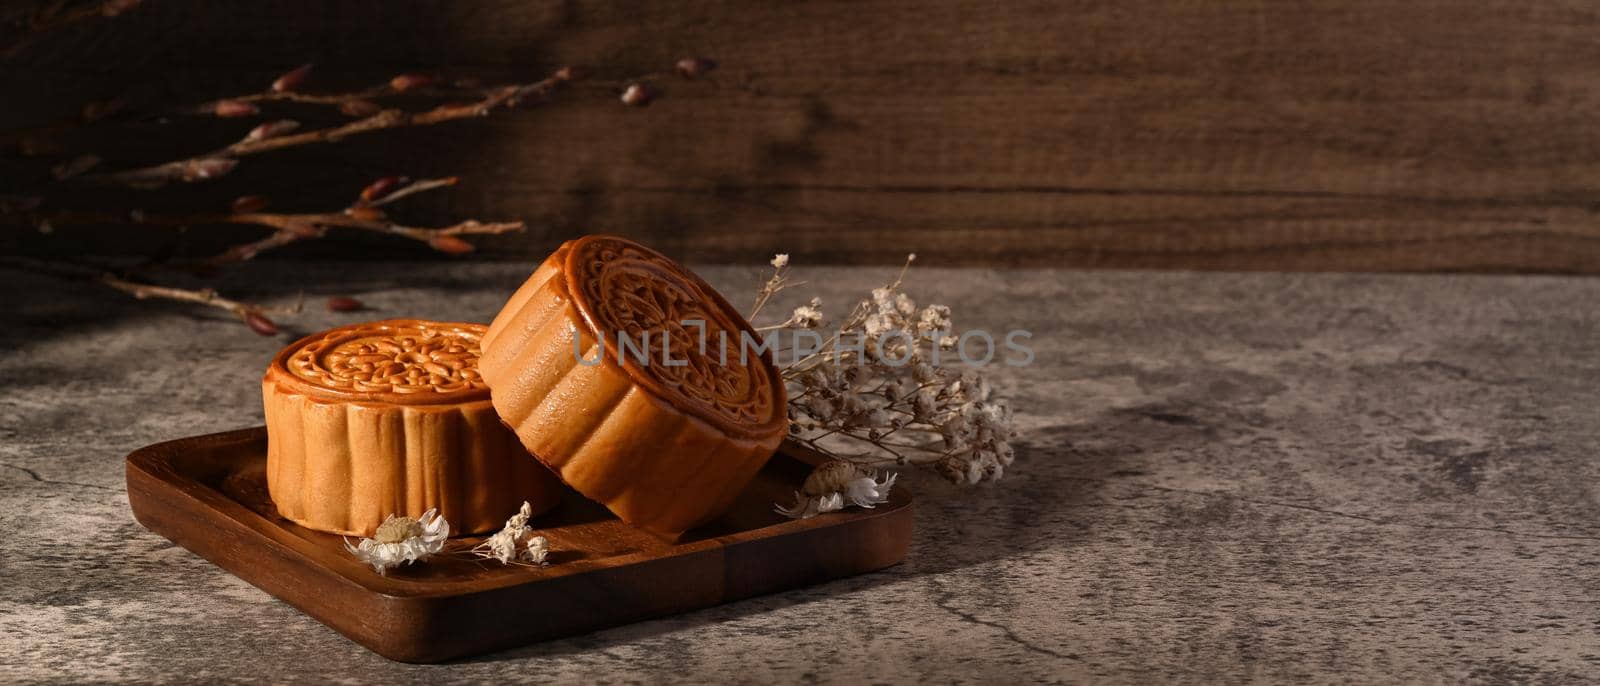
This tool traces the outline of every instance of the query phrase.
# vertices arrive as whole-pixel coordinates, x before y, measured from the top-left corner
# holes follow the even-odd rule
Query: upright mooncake
[[[629,240],[606,236],[587,236],[562,245],[511,298],[485,333],[480,368],[497,412],[533,454],[575,490],[604,505],[626,522],[670,539],[723,513],[778,446],[788,429],[784,383],[766,353],[744,344],[759,339],[744,318],[707,283],[666,257]],[[619,331],[635,348],[619,341]]]
[[[306,337],[279,352],[262,380],[268,435],[267,483],[280,515],[305,527],[339,534],[371,536],[387,515],[419,516],[436,507],[457,535],[497,530],[527,500],[540,513],[558,503],[561,489],[552,475],[529,456],[492,410],[488,390],[477,368],[483,325],[409,320],[390,320],[345,326]]]

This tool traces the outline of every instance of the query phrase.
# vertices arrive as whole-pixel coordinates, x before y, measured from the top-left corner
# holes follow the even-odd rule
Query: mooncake
[[[514,294],[483,335],[480,369],[495,409],[529,451],[575,490],[607,507],[623,521],[671,540],[723,513],[776,449],[787,431],[785,390],[768,353],[748,344],[760,340],[745,319],[708,284],[668,258],[637,243],[611,236],[589,236],[564,243]]]
[[[370,537],[388,514],[418,517],[433,507],[450,523],[453,535],[494,531],[527,500],[540,513],[559,503],[560,483],[526,452],[494,412],[477,366],[484,325],[406,320],[389,320],[346,326],[308,336],[283,349],[272,362],[262,382],[268,433],[267,484],[272,499],[282,517],[314,530]]]

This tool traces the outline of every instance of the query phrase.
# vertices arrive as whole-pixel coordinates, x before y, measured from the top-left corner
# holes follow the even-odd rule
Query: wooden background
[[[302,61],[319,63],[318,85],[361,84],[417,67],[529,81],[566,62],[592,65],[603,80],[667,68],[681,55],[704,54],[722,62],[713,84],[661,80],[666,97],[648,109],[625,109],[597,86],[521,112],[252,159],[239,172],[207,187],[103,202],[220,204],[244,192],[267,192],[285,209],[326,210],[381,173],[464,176],[461,188],[412,204],[409,219],[527,219],[529,232],[482,242],[488,255],[537,256],[580,231],[606,231],[639,237],[679,257],[704,261],[761,260],[780,250],[811,262],[897,262],[912,249],[928,264],[1318,270],[1496,270],[1600,273],[1600,111],[1600,4],[1552,0],[1338,1],[1195,0],[832,2],[335,2],[149,0],[133,12],[44,35],[6,58],[0,77],[0,123],[6,130],[69,116],[86,101],[121,95],[136,103],[191,101],[253,89]],[[73,146],[121,145],[174,158],[238,136],[248,123],[199,121],[139,129]],[[6,233],[5,252],[139,251],[171,234],[110,228]],[[419,246],[362,236],[320,242],[285,254],[415,256]],[[194,229],[180,249],[196,250],[249,233]],[[25,165],[11,158],[3,168],[15,189],[33,182]]]

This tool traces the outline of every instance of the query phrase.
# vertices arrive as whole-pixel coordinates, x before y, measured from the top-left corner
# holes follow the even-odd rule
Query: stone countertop
[[[992,367],[995,384],[1019,411],[1018,459],[1001,483],[962,491],[931,478],[907,478],[918,498],[915,541],[905,562],[886,571],[442,666],[391,663],[136,524],[127,506],[121,461],[130,450],[158,441],[261,424],[258,375],[287,337],[261,338],[210,313],[165,303],[141,303],[83,284],[1,270],[0,460],[0,681],[206,680],[351,682],[600,681],[880,682],[1064,680],[1583,681],[1600,671],[1600,401],[1600,281],[1551,277],[1318,275],[948,270],[913,268],[907,289],[922,301],[949,303],[960,327],[1031,330],[1036,359],[1031,368]],[[293,298],[276,283],[360,296],[374,309],[356,315],[323,312],[316,297],[298,323],[303,331],[388,316],[488,320],[528,269],[516,264],[373,265],[256,263],[221,284],[230,293],[284,303]],[[795,267],[834,308],[884,280],[893,269]],[[742,303],[764,275],[758,268],[705,268],[707,278]]]

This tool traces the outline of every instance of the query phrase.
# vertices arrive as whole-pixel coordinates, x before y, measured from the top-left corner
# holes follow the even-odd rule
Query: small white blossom
[[[888,501],[888,495],[897,476],[892,473],[880,480],[877,474],[864,472],[852,464],[839,460],[833,460],[815,469],[808,477],[801,490],[795,493],[795,503],[792,507],[774,506],[775,512],[792,519],[805,519],[824,513],[841,510],[851,505],[869,509]]]
[[[347,539],[344,544],[347,550],[361,560],[373,566],[374,570],[381,575],[388,569],[420,560],[440,551],[449,535],[449,523],[433,509],[429,509],[418,519],[389,515],[376,531],[373,538],[362,538],[357,545],[352,545]]]
[[[904,395],[904,391],[899,381],[885,383],[881,392],[885,400],[891,403],[898,401]]]
[[[531,505],[525,501],[516,514],[509,518],[503,528],[470,551],[481,558],[496,560],[504,564],[520,559],[525,559],[539,563],[543,562],[544,552],[537,553],[538,560],[531,559],[536,554],[534,541],[539,541],[537,550],[544,551],[546,544],[544,537],[535,536],[527,541],[527,549],[519,554],[518,543],[532,530],[526,525],[532,514]]]
[[[994,398],[994,389],[975,369],[960,373],[934,364],[942,351],[959,347],[961,338],[952,329],[950,307],[940,304],[919,305],[901,290],[905,269],[898,277],[860,301],[838,324],[838,331],[817,350],[797,358],[783,373],[790,389],[789,432],[823,453],[874,464],[892,463],[931,469],[960,485],[998,479],[1015,458],[1010,443],[1015,437],[1010,410]],[[809,516],[850,506],[846,484],[851,478],[878,485],[873,477],[839,470],[832,488],[802,490],[794,507],[779,509],[792,516]],[[778,327],[812,328],[821,327],[820,300],[796,308]],[[787,283],[782,275],[789,262],[780,254],[772,263],[779,270],[758,294],[756,309]]]
[[[892,315],[881,313],[868,316],[864,324],[864,329],[868,338],[875,342],[880,336],[896,328]]]
[[[918,393],[913,403],[913,411],[916,419],[921,422],[927,422],[931,421],[936,410],[936,401],[933,393],[927,390],[924,390]]]
[[[909,316],[916,312],[916,307],[914,302],[909,296],[904,293],[898,293],[895,298],[895,309],[900,315]]]
[[[787,267],[789,260],[789,254],[776,254],[774,258],[771,260],[771,264],[774,268],[781,269]]]
[[[541,565],[545,564],[548,553],[548,542],[546,538],[542,536],[532,536],[527,542],[522,554],[521,559],[528,562]]]
[[[791,321],[793,325],[803,328],[815,328],[823,322],[823,314],[819,307],[821,299],[813,299],[811,303],[796,308],[791,315]]]

